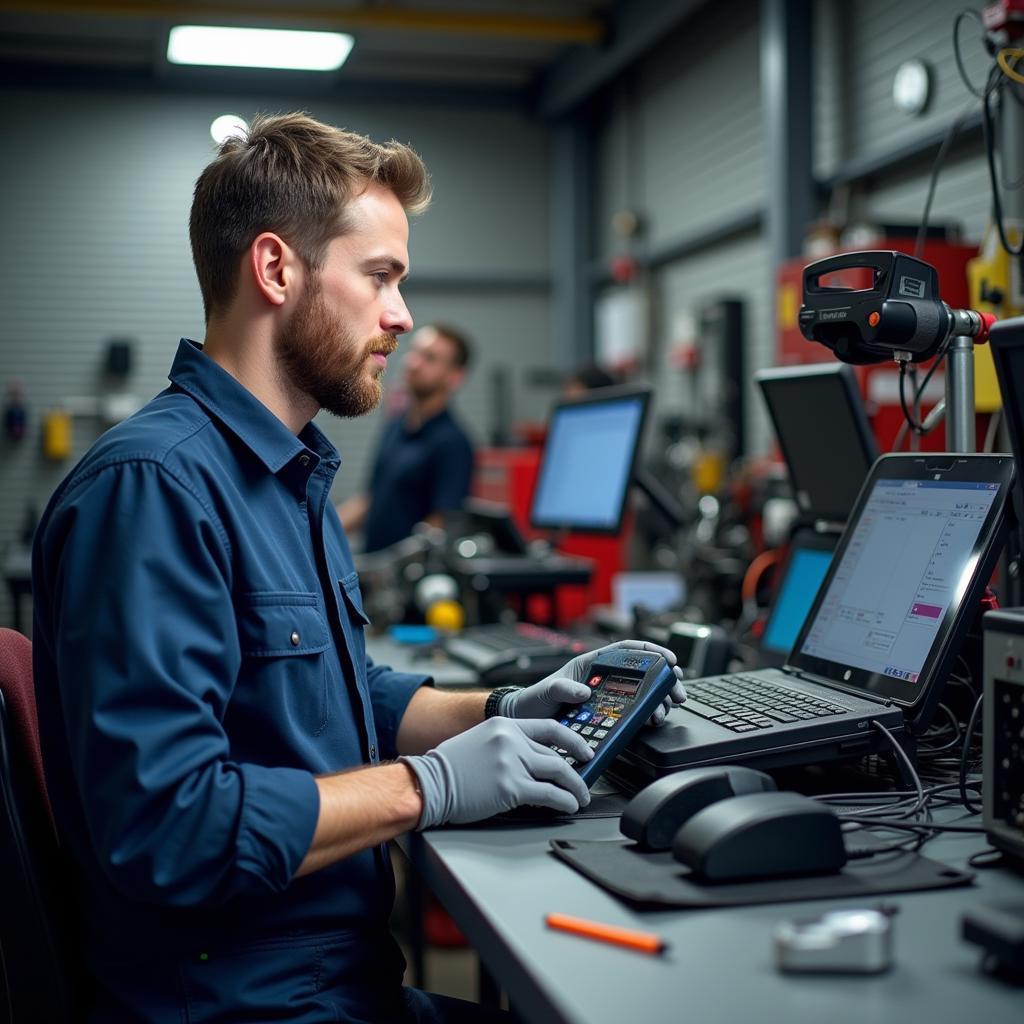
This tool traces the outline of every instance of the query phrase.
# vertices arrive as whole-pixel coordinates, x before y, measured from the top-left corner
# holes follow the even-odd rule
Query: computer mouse
[[[719,765],[685,770],[661,778],[650,784],[632,798],[623,811],[620,823],[620,831],[651,850],[668,850],[680,826],[699,810],[713,802],[741,794],[776,790],[776,785],[772,778],[764,773],[740,766]]]
[[[847,860],[839,819],[832,809],[812,799],[790,792],[760,792],[732,797],[710,804],[695,814],[678,830],[672,845],[673,856],[705,880],[719,882],[837,872]]]

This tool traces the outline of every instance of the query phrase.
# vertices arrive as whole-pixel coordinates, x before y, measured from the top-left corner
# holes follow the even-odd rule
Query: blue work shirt
[[[320,808],[314,776],[394,758],[399,724],[413,692],[427,679],[375,666],[365,655],[365,617],[349,547],[328,495],[341,458],[313,423],[296,435],[193,342],[181,341],[170,375],[171,385],[137,414],[105,433],[61,484],[41,519],[34,550],[34,668],[45,769],[58,832],[74,864],[86,953],[104,999],[120,1008],[96,1019],[180,1020],[204,1018],[194,1007],[207,1003],[247,1020],[245,950],[280,962],[281,977],[318,971],[332,956],[362,984],[399,986],[403,964],[386,928],[395,890],[386,846],[373,847],[299,879],[292,879],[309,848]]]
[[[414,525],[432,514],[460,508],[468,495],[473,467],[473,449],[468,437],[446,408],[417,427],[410,427],[402,417],[392,420],[383,432],[372,470],[369,487],[370,501],[364,528],[365,551],[375,551],[408,537]]]

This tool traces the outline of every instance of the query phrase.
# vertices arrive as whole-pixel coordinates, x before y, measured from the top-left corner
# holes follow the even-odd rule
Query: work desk
[[[375,664],[387,665],[397,671],[428,675],[432,675],[438,688],[462,688],[483,687],[476,672],[472,669],[448,658],[441,651],[432,657],[425,649],[412,645],[398,643],[386,635],[374,635],[367,633],[366,638],[366,652]]]
[[[548,853],[549,838],[603,839],[619,837],[617,819],[604,818],[543,825],[504,825],[440,829],[404,837],[401,843],[426,882],[453,917],[522,1018],[532,1024],[679,1024],[689,1021],[705,1024],[796,1024],[891,1024],[902,1019],[933,1023],[1019,1024],[1024,1018],[1024,990],[979,973],[980,949],[960,940],[960,914],[968,908],[985,902],[1024,905],[1024,878],[1003,868],[978,870],[975,885],[942,891],[873,897],[867,904],[895,903],[893,969],[882,975],[848,976],[782,975],[774,966],[772,932],[782,919],[813,916],[842,905],[839,901],[815,901],[708,910],[635,911]],[[546,929],[542,919],[551,910],[657,933],[670,943],[669,951],[656,957]],[[967,857],[985,846],[978,835],[942,835],[925,846],[926,855],[965,869]]]

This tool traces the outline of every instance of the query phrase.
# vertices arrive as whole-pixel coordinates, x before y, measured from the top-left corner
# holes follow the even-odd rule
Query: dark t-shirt
[[[415,429],[410,429],[402,417],[391,421],[384,430],[370,477],[370,504],[364,530],[366,552],[378,550],[409,536],[414,525],[431,514],[461,507],[468,493],[473,463],[473,448],[465,432],[448,411],[444,410]]]

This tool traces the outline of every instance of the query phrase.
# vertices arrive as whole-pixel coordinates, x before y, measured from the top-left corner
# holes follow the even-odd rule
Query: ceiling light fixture
[[[354,43],[353,37],[344,33],[184,25],[170,28],[166,58],[176,64],[323,71],[334,71],[344,63]]]

